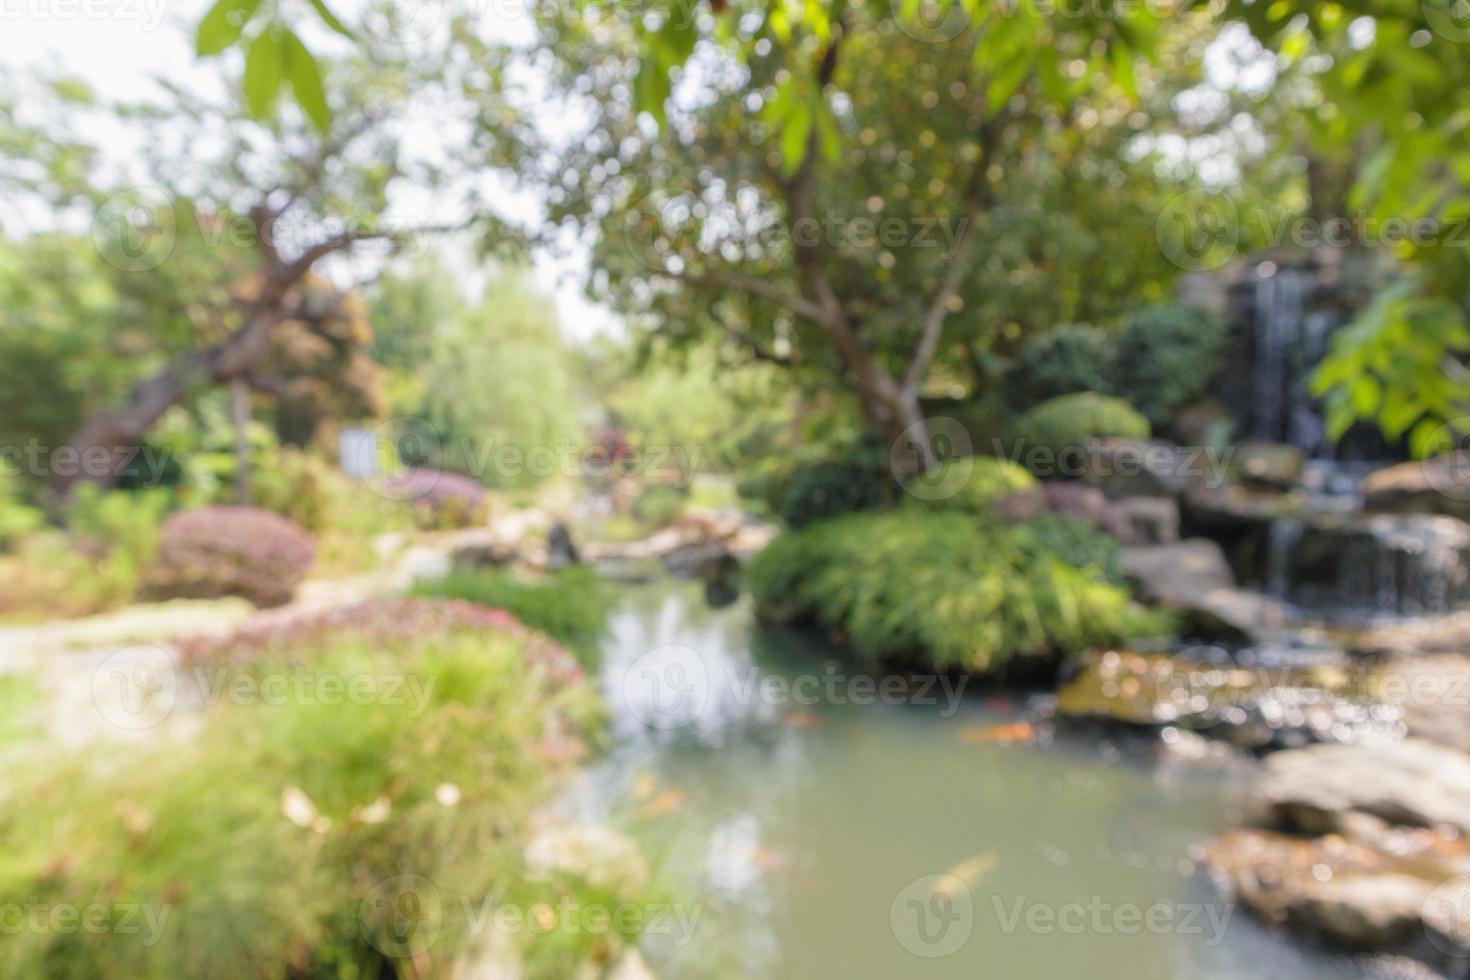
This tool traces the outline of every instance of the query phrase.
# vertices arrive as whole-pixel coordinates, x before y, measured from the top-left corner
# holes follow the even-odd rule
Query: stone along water
[[[745,601],[717,611],[705,607],[696,584],[628,586],[622,607],[611,619],[603,681],[614,715],[614,746],[564,801],[569,811],[627,826],[655,857],[675,895],[699,915],[691,932],[669,929],[644,941],[662,977],[853,978],[963,977],[1218,978],[1368,976],[1372,964],[1326,955],[1275,936],[1220,899],[1190,858],[1191,848],[1237,820],[1238,779],[1077,734],[1031,744],[1000,744],[990,736],[1019,722],[1020,704],[972,692],[955,703],[936,685],[933,704],[866,703],[858,684],[821,681],[839,694],[809,705],[795,679],[837,670],[837,651],[806,635],[758,628]],[[646,677],[673,669],[692,694],[683,706],[651,703]],[[760,694],[762,679],[782,682]]]

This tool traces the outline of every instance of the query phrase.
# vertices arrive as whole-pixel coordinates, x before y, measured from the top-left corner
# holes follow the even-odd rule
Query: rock
[[[1086,482],[1099,488],[1111,499],[1135,496],[1154,497],[1179,495],[1207,478],[1203,451],[1185,450],[1171,443],[1159,441],[1110,438],[1097,441],[1090,445],[1085,456],[1083,476]]]
[[[1359,656],[1371,658],[1400,659],[1439,654],[1470,652],[1470,613],[1457,613],[1445,616],[1374,625],[1365,629],[1342,632],[1349,650]]]
[[[1320,515],[1280,528],[1291,535],[1277,537],[1271,560],[1271,577],[1288,587],[1290,600],[1310,609],[1361,616],[1365,614],[1417,615],[1446,613],[1470,600],[1470,525],[1454,518],[1426,515],[1379,515],[1347,518],[1334,515]]]
[[[1403,949],[1416,945],[1424,939],[1422,912],[1432,887],[1428,882],[1399,873],[1338,875],[1326,881],[1313,881],[1305,888],[1301,904],[1293,913],[1307,928],[1337,945],[1364,950]]]
[[[1114,506],[1128,530],[1123,543],[1130,545],[1167,545],[1179,542],[1181,520],[1178,502],[1173,497],[1127,497],[1116,501]]]
[[[1250,793],[1253,808],[1272,821],[1310,833],[1340,831],[1344,814],[1362,812],[1389,822],[1421,827],[1451,827],[1461,834],[1470,833],[1470,756],[1419,738],[1388,745],[1320,745],[1276,754],[1267,758],[1264,771]]]
[[[1199,597],[1214,590],[1232,588],[1235,584],[1235,577],[1219,545],[1207,539],[1191,539],[1172,544],[1122,548],[1120,557],[1124,571],[1144,601],[1182,607],[1192,606]]]
[[[1083,483],[1070,481],[1046,481],[1040,485],[1048,510],[1084,521],[1121,540],[1129,534],[1130,526],[1123,516],[1100,489]]]
[[[519,555],[514,547],[505,542],[487,541],[470,541],[455,546],[450,553],[450,562],[455,570],[475,571],[512,564],[518,559]]]
[[[570,532],[564,523],[557,521],[548,532],[545,566],[548,571],[555,571],[580,563],[580,555]]]
[[[1378,677],[1376,687],[1380,697],[1401,710],[1407,731],[1411,736],[1470,753],[1470,658],[1458,656],[1441,656],[1389,664]]]
[[[1373,472],[1363,483],[1362,491],[1366,508],[1374,512],[1438,514],[1470,520],[1470,453],[1458,452],[1424,461],[1403,463]]]
[[[1289,445],[1257,441],[1247,441],[1232,447],[1231,464],[1231,475],[1239,482],[1249,487],[1271,490],[1291,490],[1300,483],[1305,463],[1305,457],[1301,450]]]
[[[1284,603],[1259,593],[1236,589],[1216,589],[1198,596],[1194,601],[1177,607],[1181,613],[1183,634],[1189,638],[1238,646],[1267,644],[1284,642],[1289,638],[1287,608]]]

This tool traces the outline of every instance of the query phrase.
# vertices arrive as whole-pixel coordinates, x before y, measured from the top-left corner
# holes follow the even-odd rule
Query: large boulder
[[[1376,471],[1363,482],[1362,491],[1367,509],[1379,512],[1440,514],[1470,520],[1470,452],[1459,452],[1423,461],[1403,463]]]
[[[1275,754],[1266,760],[1264,773],[1251,790],[1252,807],[1267,820],[1309,833],[1341,832],[1347,814],[1366,814],[1388,822],[1421,827],[1450,827],[1462,835],[1470,833],[1470,755],[1420,739],[1406,739],[1394,745],[1321,745]]]
[[[1173,497],[1128,497],[1116,501],[1115,506],[1127,530],[1123,540],[1125,544],[1149,546],[1173,544],[1179,542],[1181,521],[1179,504]]]
[[[1180,607],[1191,605],[1201,596],[1214,590],[1233,588],[1235,584],[1234,574],[1219,545],[1207,539],[1191,539],[1172,544],[1123,548],[1121,552],[1121,560],[1125,573],[1134,585],[1139,597],[1145,601]]]

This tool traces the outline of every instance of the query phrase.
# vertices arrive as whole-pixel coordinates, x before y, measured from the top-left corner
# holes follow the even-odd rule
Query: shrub
[[[22,498],[17,478],[5,469],[0,467],[0,550],[6,550],[13,546],[18,539],[42,527],[45,522],[44,514],[39,510],[28,505]]]
[[[198,733],[189,740],[97,748],[26,771],[7,770],[0,801],[0,901],[150,910],[167,920],[133,922],[145,934],[127,942],[85,931],[25,930],[0,946],[0,975],[13,976],[415,977],[423,974],[430,939],[437,973],[475,948],[468,915],[493,902],[525,909],[563,897],[582,904],[646,901],[646,867],[632,854],[627,872],[612,878],[573,863],[547,862],[533,839],[532,819],[601,730],[597,697],[566,653],[505,615],[463,603],[392,599],[247,630],[191,647],[186,658],[225,690],[255,689],[303,675],[344,679],[406,679],[402,687],[374,686],[370,697],[264,697],[243,704],[226,697],[200,712]],[[515,939],[528,978],[579,976],[593,958],[617,955],[626,940],[626,927],[604,933]],[[415,933],[416,916],[433,916],[437,926]],[[406,893],[396,885],[432,882]]]
[[[384,481],[383,490],[388,498],[412,503],[422,525],[434,528],[451,528],[472,526],[484,520],[487,494],[483,485],[468,477],[445,471],[410,466]]]
[[[1203,310],[1181,305],[1166,305],[1140,310],[1131,317],[1120,338],[1113,387],[1114,392],[1126,393],[1130,401],[1156,426],[1171,420],[1176,411],[1202,394],[1219,369],[1227,338],[1226,326],[1219,318]]]
[[[1113,389],[1112,376],[1116,355],[1115,337],[1097,327],[1080,324],[1066,324],[1054,328],[1034,338],[1021,349],[1007,371],[1004,384],[1008,399],[1015,406],[1030,407],[1059,396],[1082,392],[1110,393]]]
[[[593,570],[584,566],[573,566],[528,582],[507,569],[454,572],[443,578],[417,583],[411,592],[417,596],[458,599],[506,611],[528,626],[544,632],[573,651],[583,665],[592,666],[596,661],[599,642],[604,635],[605,621],[614,601],[614,595],[608,583]]]
[[[1044,505],[1037,480],[1024,468],[1008,461],[987,457],[965,457],[944,462],[909,486],[913,492],[907,499],[934,509],[956,510],[978,515],[996,515],[1008,501],[1035,492],[1037,510]]]
[[[892,498],[892,482],[887,472],[880,466],[865,460],[847,460],[811,463],[798,467],[789,478],[780,507],[780,516],[790,527],[797,528],[834,516],[881,506]]]
[[[858,653],[880,660],[915,657],[936,668],[956,667],[974,671],[996,670],[1013,660],[1053,652],[1071,652],[1124,639],[1133,624],[1128,592],[1108,582],[1098,567],[1072,565],[1032,529],[979,522],[965,514],[906,509],[895,513],[848,515],[779,537],[750,565],[748,579],[759,607],[770,616],[811,620],[843,634]]]
[[[238,595],[263,608],[288,604],[316,555],[314,542],[296,523],[258,508],[211,506],[174,514],[164,523],[158,553],[148,577],[149,592],[160,598],[213,598]]]
[[[1108,582],[1121,587],[1126,584],[1126,577],[1122,567],[1118,540],[1083,519],[1058,513],[1045,513],[1026,523],[1018,531],[1024,546],[1032,548],[1037,555],[1050,554],[1075,567],[1097,571]]]
[[[663,528],[673,523],[684,511],[688,503],[689,496],[687,490],[668,484],[654,484],[645,488],[634,501],[631,508],[632,516],[642,524],[655,528]]]
[[[1091,393],[1081,393],[1052,399],[1028,411],[1017,422],[1016,433],[1023,459],[1029,457],[1034,449],[1042,449],[1050,458],[1040,462],[1054,468],[1059,457],[1083,447],[1095,439],[1114,437],[1136,439],[1148,438],[1152,432],[1148,421],[1123,400]]]

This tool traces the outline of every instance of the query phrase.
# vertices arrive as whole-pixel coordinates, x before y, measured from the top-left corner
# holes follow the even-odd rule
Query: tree
[[[417,156],[403,138],[407,121],[443,109],[429,98],[443,92],[453,70],[439,63],[423,71],[404,56],[370,50],[327,63],[335,112],[326,120],[286,110],[265,122],[256,121],[259,104],[217,101],[165,84],[165,99],[151,105],[99,107],[148,133],[150,188],[116,193],[85,167],[76,172],[73,186],[31,187],[38,194],[50,190],[57,205],[77,200],[77,184],[87,187],[85,200],[100,203],[93,236],[131,291],[158,293],[137,312],[166,313],[187,337],[167,363],[132,385],[119,408],[92,412],[68,442],[82,458],[109,460],[56,478],[63,491],[84,475],[106,483],[158,418],[197,386],[243,381],[276,396],[283,394],[271,360],[283,327],[331,322],[348,293],[311,286],[323,264],[375,244],[390,250],[425,234],[467,226],[486,210],[472,190],[456,196],[448,221],[391,221],[391,190],[400,183],[441,190],[451,176],[441,163]],[[97,153],[55,151],[57,159],[97,157]],[[63,146],[63,139],[41,137],[33,145]],[[195,276],[194,288],[178,288],[180,278]],[[153,333],[161,324],[140,322],[136,328]],[[494,67],[478,65],[468,69],[481,76]]]

